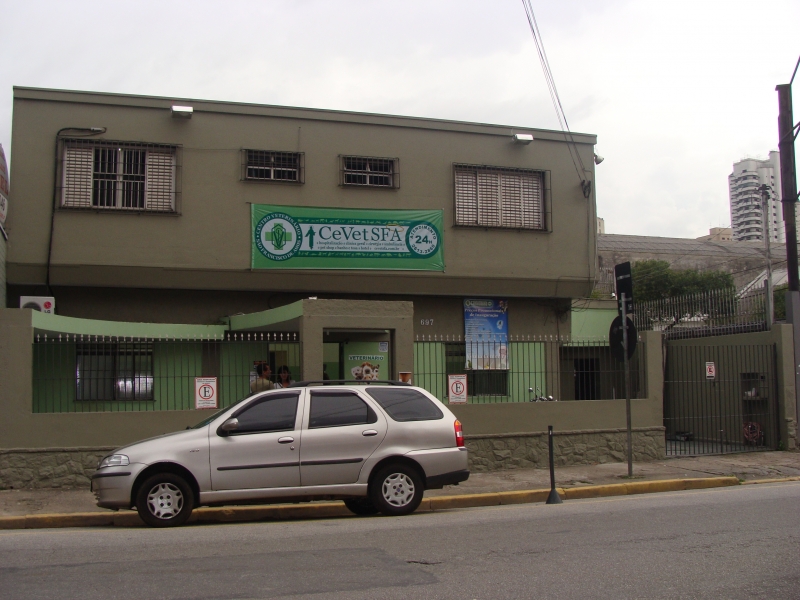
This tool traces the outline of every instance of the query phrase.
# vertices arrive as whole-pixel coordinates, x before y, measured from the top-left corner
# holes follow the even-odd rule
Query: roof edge
[[[567,142],[568,135],[575,143],[596,145],[598,139],[595,134],[568,132],[528,127],[411,116],[316,108],[298,107],[165,96],[156,96],[103,92],[13,86],[13,98],[59,102],[72,102],[165,109],[175,102],[192,103],[195,112],[209,112],[239,114],[255,116],[278,116],[286,118],[302,118],[315,120],[355,122],[393,126],[473,132],[500,135],[508,135],[518,132],[531,132],[540,139]]]

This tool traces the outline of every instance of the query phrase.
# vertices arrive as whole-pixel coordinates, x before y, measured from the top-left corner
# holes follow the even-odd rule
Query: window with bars
[[[382,158],[351,156],[341,156],[340,181],[341,185],[349,186],[393,188],[399,188],[399,158]]]
[[[445,380],[447,380],[447,375],[454,374],[467,374],[467,387],[470,396],[508,396],[508,389],[509,371],[492,369],[478,370],[466,369],[466,343],[451,342],[445,344],[446,369]]]
[[[262,181],[271,181],[291,183],[304,183],[304,153],[256,150],[247,149],[242,151],[243,165],[242,174],[243,180]]]
[[[455,164],[455,209],[456,225],[501,228],[540,230],[546,230],[545,213],[545,173],[541,171],[496,167]]]
[[[67,139],[63,141],[61,172],[61,207],[69,208],[109,209],[174,213],[177,209],[176,194],[177,147],[166,145]]]
[[[76,400],[87,401],[153,400],[153,349],[150,343],[101,342],[78,344],[76,350]]]

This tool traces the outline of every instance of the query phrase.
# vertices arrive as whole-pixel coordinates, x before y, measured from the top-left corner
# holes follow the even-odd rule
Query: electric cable
[[[585,180],[586,169],[567,121],[545,50],[541,34],[538,27],[530,0],[522,0],[530,30],[532,34],[541,65],[558,121],[567,142],[569,153],[577,174],[583,186]]]

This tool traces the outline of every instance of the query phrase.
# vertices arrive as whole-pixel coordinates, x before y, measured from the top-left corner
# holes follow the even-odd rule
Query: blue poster
[[[469,370],[508,370],[508,301],[495,299],[464,299],[465,340],[466,344],[466,363],[465,368]]]

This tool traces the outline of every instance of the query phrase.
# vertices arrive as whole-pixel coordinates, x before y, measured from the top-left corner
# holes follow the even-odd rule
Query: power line
[[[574,167],[582,184],[585,180],[586,170],[568,124],[549,63],[542,39],[530,0],[522,0],[530,30],[532,34],[547,85],[560,127],[568,138],[568,147]]]

